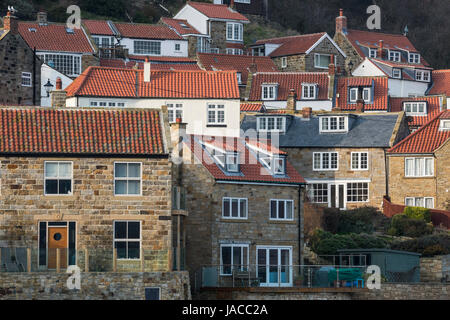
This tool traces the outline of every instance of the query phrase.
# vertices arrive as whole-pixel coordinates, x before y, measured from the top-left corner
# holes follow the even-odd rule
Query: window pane
[[[127,175],[127,164],[125,163],[116,163],[115,166],[115,177],[126,177]]]
[[[426,158],[425,161],[425,175],[427,175],[429,176],[433,174],[433,159],[431,158]]]
[[[224,199],[223,202],[223,216],[226,217],[230,217],[230,199]]]
[[[45,165],[46,177],[57,177],[58,173],[58,163],[46,162]]]
[[[424,198],[420,197],[421,198],[416,198],[415,201],[415,206],[420,207],[424,207]]]
[[[286,219],[292,219],[293,217],[293,202],[291,201],[287,201],[286,204]]]
[[[238,217],[238,199],[232,199],[232,217]]]
[[[247,201],[248,200],[242,199],[240,201],[240,217],[242,218],[246,217],[246,213]]]
[[[128,181],[128,194],[140,194],[140,181],[138,180],[132,180]]]
[[[414,198],[406,198],[405,205],[408,206],[414,206]]]
[[[139,178],[140,176],[140,164],[137,164],[131,163],[129,164],[128,165],[128,177]]]
[[[140,247],[139,245],[139,241],[129,241],[128,244],[128,259],[139,259],[140,254],[139,251]]]
[[[59,163],[59,177],[71,177],[72,175],[71,171],[72,165],[71,163]]]
[[[231,247],[227,246],[222,246],[221,250],[222,256],[222,272],[225,274],[231,274]]]
[[[115,182],[115,194],[127,194],[127,181],[117,180]]]
[[[278,218],[280,219],[284,219],[285,217],[285,201],[279,201],[278,204]]]
[[[116,241],[115,243],[115,247],[117,250],[117,258],[121,259],[125,259],[127,258],[126,251],[126,242],[124,241]]]
[[[433,208],[433,198],[425,198],[425,207],[428,208]]]
[[[70,194],[71,192],[71,180],[59,180],[59,194]]]
[[[233,266],[238,267],[240,267],[242,263],[241,258],[241,247],[239,247],[235,246],[234,248],[233,246]]]
[[[123,221],[124,222],[120,221],[121,222],[115,222],[115,231],[114,235],[115,239],[125,239],[126,237],[126,228],[127,222]]]
[[[270,204],[270,215],[272,219],[278,218],[277,217],[277,205],[276,207],[277,202],[274,200],[272,200]]]
[[[139,239],[140,237],[140,223],[138,222],[128,222],[128,239]]]
[[[58,190],[58,181],[56,180],[45,180],[45,193],[48,194],[57,194]]]

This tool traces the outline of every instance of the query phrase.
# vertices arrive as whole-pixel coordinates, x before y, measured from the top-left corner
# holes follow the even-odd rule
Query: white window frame
[[[281,57],[281,68],[286,68],[287,66],[287,57]]]
[[[321,203],[328,204],[329,202],[329,184],[327,183],[323,183],[315,182],[313,183],[308,183],[307,187],[310,200],[313,203]],[[322,198],[322,201],[318,201],[319,198]]]
[[[21,75],[21,86],[26,87],[32,87],[32,73],[28,72],[22,72]]]
[[[183,104],[178,102],[173,103],[171,102],[167,103],[166,104],[168,111],[168,117],[169,123],[176,123],[176,119],[179,118],[183,119]]]
[[[365,171],[369,170],[369,154],[366,150],[365,152],[351,152],[350,167],[351,170],[354,171]],[[361,166],[362,162],[362,155],[365,154],[366,156],[366,167],[363,167]],[[354,155],[357,155],[357,160],[356,167],[354,167]]]
[[[369,48],[369,57],[372,58],[377,58],[377,49],[371,48]]]
[[[262,85],[261,88],[262,89],[261,96],[262,100],[276,100],[277,98],[277,90],[278,86],[274,84],[270,85],[266,84],[268,85]],[[266,93],[265,90],[265,89],[267,89]]]
[[[369,202],[370,190],[370,183],[368,182],[346,182],[345,185],[345,203],[365,203]],[[365,200],[356,200],[350,199],[349,201],[349,197],[354,197],[355,195],[348,193],[350,192],[348,191],[353,189],[348,186],[355,184],[356,184],[356,190],[364,190],[365,188],[358,189],[358,185],[360,184],[365,185],[366,183],[367,187],[367,199]],[[359,192],[357,192],[356,197],[360,197]]]
[[[358,99],[358,88],[356,87],[351,87],[349,91],[349,102],[352,103],[356,103]],[[371,87],[364,87],[363,90],[363,98],[365,103],[371,103]],[[356,92],[355,95],[355,99],[352,99],[352,92]],[[367,95],[368,99],[364,99],[365,93],[367,93]]]
[[[60,161],[54,160],[56,161],[44,161],[44,195],[55,196],[69,196],[73,195],[73,190],[74,186],[73,181],[73,161]],[[69,180],[69,177],[60,177],[59,174],[59,164],[61,163],[69,163],[71,166],[71,173],[70,177],[71,185],[71,192],[67,193],[68,194],[59,193],[59,180]],[[48,163],[57,163],[58,165],[58,175],[55,177],[47,177],[47,173],[46,164]],[[58,188],[58,193],[47,193],[46,188],[46,180],[58,180],[58,185],[57,190]]]
[[[312,158],[313,171],[338,171],[339,169],[339,153],[337,152],[313,152],[313,160]],[[328,168],[324,168],[324,154],[328,154]],[[332,168],[332,154],[336,154],[336,168]],[[320,155],[319,156],[320,167],[315,167],[315,159],[316,155]]]
[[[239,48],[226,48],[226,54],[235,55],[243,55],[243,50]]]
[[[406,101],[404,102],[403,103],[403,109],[408,116],[427,116],[427,102],[423,101]],[[420,112],[419,109],[421,105],[423,109],[423,112]],[[406,111],[409,107],[410,111]],[[416,111],[414,111],[414,108],[416,108]]]
[[[440,125],[439,130],[443,131],[450,130],[450,120],[445,119],[441,119],[440,121]]]
[[[115,243],[118,242],[139,242],[139,258],[118,258],[117,256],[117,260],[124,261],[137,261],[141,260],[142,236],[142,221],[140,220],[113,220],[113,251],[115,248]],[[116,222],[125,222],[127,223],[126,228],[127,237],[126,238],[122,238],[116,239],[115,234]],[[132,238],[128,238],[128,223],[131,222],[138,222],[139,224],[139,239]],[[128,245],[127,248],[126,256],[128,256]]]
[[[424,70],[416,70],[415,73],[415,77],[416,81],[426,82],[430,82],[430,71]]]
[[[133,50],[134,54],[140,55],[144,55],[161,56],[162,54],[162,45],[161,41],[149,40],[133,40]],[[137,48],[139,44],[140,48]]]
[[[143,169],[143,163],[141,162],[121,161],[115,161],[114,164],[113,176],[114,182],[113,188],[114,196],[120,196],[129,197],[138,196],[142,196],[142,187],[143,181],[142,177]],[[127,193],[125,194],[116,194],[115,186],[116,184],[116,180],[125,181],[129,182],[128,181],[130,180],[135,181],[139,180],[140,184],[140,187],[139,194],[129,194],[128,191],[128,182],[127,185]],[[128,164],[139,164],[140,166],[140,176],[139,178],[133,177],[117,177],[115,176],[116,168],[116,164],[127,164],[127,176],[128,174]]]
[[[230,197],[223,197],[222,200],[222,217],[223,219],[227,219],[236,220],[234,219],[243,220],[247,220],[248,218],[248,198]],[[237,200],[238,202],[238,216],[236,217],[232,216],[232,204],[233,200]],[[229,216],[225,216],[225,201],[229,200]],[[241,205],[240,207],[241,202],[245,202],[245,211],[243,215],[241,215]]]
[[[286,174],[285,169],[286,171],[286,159],[284,156],[274,155],[262,155],[264,156],[259,156],[259,159],[264,166],[274,175],[284,175]],[[274,165],[280,161],[281,159],[281,166],[276,165]]]
[[[95,45],[99,48],[110,48],[114,46],[114,37],[108,36],[103,36],[93,35],[92,38],[94,42]],[[108,42],[108,44],[105,43]]]
[[[286,128],[286,117],[282,116],[265,116],[263,117],[257,117],[257,132],[278,132],[280,133],[285,132]],[[274,121],[273,122],[273,129],[269,129],[269,119]],[[278,119],[281,119],[281,123],[280,122]]]
[[[321,133],[330,133],[343,132],[347,132],[348,130],[348,117],[346,116],[322,116],[318,118],[320,119],[319,131]],[[332,120],[337,122],[336,123],[336,129],[332,129],[331,126]],[[342,122],[341,123],[342,118],[343,120],[344,127],[341,126]]]
[[[175,47],[174,50],[176,52],[180,52],[181,50],[181,44],[179,43],[175,43],[174,46]]]
[[[54,65],[53,67],[60,72],[68,76],[77,76],[81,74],[82,64],[81,54],[77,54],[61,53],[51,52],[53,53],[38,53],[37,55],[44,63],[49,64],[49,61],[53,61]]]
[[[225,113],[225,105],[221,104],[207,104],[207,124],[210,125],[222,125],[226,124]],[[214,114],[214,118],[210,117],[210,112]],[[223,121],[218,121],[221,119]]]
[[[220,244],[220,275],[223,276],[231,276],[233,273],[233,268],[234,264],[233,257],[233,248],[235,247],[239,247],[241,248],[241,260],[243,263],[240,268],[242,272],[243,271],[247,269],[249,265],[249,244],[239,243],[232,243],[228,244]],[[223,269],[224,264],[223,261],[222,248],[224,248],[225,247],[230,247],[231,249],[231,264],[229,265],[224,265],[226,266],[230,266],[230,269],[231,273],[224,273],[224,267]],[[247,255],[246,264],[243,264],[245,263],[244,250],[242,250],[243,247],[247,248]]]
[[[239,3],[250,4],[251,2],[251,0],[236,0],[233,2]]]
[[[236,75],[237,75],[237,79],[238,85],[241,85],[242,83],[242,74],[241,72],[237,72]]]
[[[302,99],[308,100],[312,100],[317,99],[317,89],[318,85],[317,84],[303,83],[302,86]],[[311,94],[311,87],[313,91],[313,92],[312,96]],[[307,94],[305,96],[305,89],[307,90]]]
[[[242,23],[232,22],[227,22],[226,25],[226,40],[237,41],[243,41],[243,25]],[[229,32],[230,30],[231,27],[231,34],[232,32],[231,38]],[[237,31],[237,35],[236,33]]]
[[[395,62],[400,62],[401,60],[401,53],[400,51],[390,50],[389,51],[389,60]]]
[[[330,54],[316,53],[314,55],[314,67],[320,69],[328,69],[329,67],[329,62],[328,65],[325,67],[324,67],[319,64],[320,56],[328,56],[330,59],[331,62],[331,56]]]
[[[270,199],[269,202],[269,220],[274,221],[293,221],[294,219],[295,211],[294,204],[295,206],[294,200],[290,199]],[[277,205],[281,202],[284,202],[284,218],[280,218],[279,209],[279,205]],[[272,218],[272,211],[271,213],[272,207],[272,202],[276,201],[276,218]],[[291,213],[291,218],[287,218],[287,205],[286,205],[288,202],[291,203],[292,212]]]
[[[405,177],[434,177],[434,158],[432,157],[406,157],[404,166],[405,168],[405,172],[404,170]],[[421,173],[418,175],[415,174],[416,170],[416,160],[418,160],[422,163],[420,163],[421,169]],[[430,174],[426,174],[426,165],[427,161],[431,161],[431,172]],[[407,163],[410,163],[407,161],[412,161],[412,167],[409,171],[413,172],[411,174],[408,173],[408,168]]]
[[[408,58],[409,63],[418,64],[420,64],[420,54],[418,53],[409,53]]]
[[[402,77],[402,70],[398,68],[393,68],[392,71],[392,78],[399,79],[403,78]],[[396,73],[397,71],[398,73],[398,74]]]
[[[412,206],[418,207],[422,207],[416,204],[419,199],[423,199],[424,208],[433,209],[434,209],[434,197],[405,197],[405,206],[411,206],[409,205],[408,205],[408,201],[411,201],[412,199],[413,204]],[[432,202],[432,206],[431,207],[427,207],[426,204],[427,200],[430,200],[430,198]]]
[[[239,153],[235,153],[227,152],[225,155],[225,168],[227,172],[232,172],[234,173],[239,172]],[[235,159],[231,161],[229,159]]]

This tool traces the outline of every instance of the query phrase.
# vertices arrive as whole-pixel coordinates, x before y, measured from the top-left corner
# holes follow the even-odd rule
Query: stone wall
[[[220,21],[211,21],[210,26],[210,30],[209,34],[211,35],[211,39],[210,48],[219,48],[219,53],[226,53],[226,22]]]
[[[36,57],[35,76],[32,75],[32,83],[35,79],[35,100],[33,103],[33,86],[22,86],[22,72],[28,72],[33,74],[33,63],[34,55],[33,51],[26,43],[19,34],[15,34],[7,33],[0,41],[0,104],[9,105],[40,105],[40,81],[41,61]]]
[[[82,57],[81,61],[82,65],[82,69],[81,72],[83,72],[90,66],[99,66],[100,64],[99,58],[98,58],[91,54],[83,54]]]
[[[365,206],[373,206],[381,209],[383,201],[383,197],[386,193],[386,183],[385,178],[386,172],[385,165],[384,152],[382,148],[291,148],[285,148],[282,150],[288,152],[290,162],[295,168],[306,180],[311,179],[327,179],[331,180],[336,179],[370,179],[369,188],[369,200],[366,202],[347,202],[347,208],[350,209]],[[336,150],[339,154],[338,159],[338,170],[334,171],[312,171],[313,166],[312,161],[314,152],[332,152]],[[366,151],[369,153],[369,170],[351,170],[351,152],[363,152]]]
[[[286,56],[287,64],[286,68],[282,68],[282,58],[284,57],[276,57],[272,58],[272,59],[278,70],[279,70],[283,72],[300,72],[305,71],[305,54],[299,54],[301,55],[296,55]]]
[[[436,191],[435,208],[443,210],[450,210],[450,140],[448,140],[435,152],[436,162],[435,172],[436,178]]]
[[[363,58],[359,56],[358,52],[356,50],[353,46],[347,39],[345,35],[339,32],[337,33],[336,33],[333,39],[336,44],[337,42],[337,44],[346,55],[345,63],[347,74],[350,74],[363,60]],[[351,61],[353,65],[352,71],[348,69],[348,65]]]
[[[81,290],[68,290],[66,282],[70,275],[63,273],[0,273],[0,300],[145,300],[145,287],[160,287],[161,300],[191,300],[188,272],[181,272],[156,272],[134,273],[81,273]]]
[[[363,292],[359,292],[352,295],[353,300],[450,300],[450,284],[434,283],[418,283],[416,284],[381,284],[381,290],[367,290]]]
[[[78,157],[56,158],[30,157],[0,157],[1,171],[0,218],[0,242],[9,247],[31,247],[35,249],[38,245],[39,221],[72,221],[76,223],[76,250],[85,248],[112,253],[113,237],[113,221],[118,220],[130,220],[141,221],[141,245],[144,252],[146,271],[165,271],[169,269],[172,245],[171,198],[171,163],[167,157],[153,158],[92,158]],[[73,165],[72,195],[44,195],[44,164],[46,160],[72,161]],[[142,162],[142,196],[114,196],[114,165],[115,161]],[[131,271],[140,270],[140,261],[124,261],[117,268]]]
[[[421,282],[438,282],[442,280],[443,274],[443,256],[436,256],[434,257],[426,257],[420,258],[420,276]]]

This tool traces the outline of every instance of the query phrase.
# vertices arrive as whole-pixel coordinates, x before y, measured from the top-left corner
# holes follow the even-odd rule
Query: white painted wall
[[[151,41],[161,41],[161,56],[176,57],[188,57],[188,41],[183,39],[184,40],[149,40]],[[149,39],[139,39],[123,38],[120,43],[122,45],[126,47],[129,51],[129,55],[141,55],[134,52],[134,40],[147,40]],[[175,45],[176,43],[180,44],[180,51],[175,51]],[[146,54],[142,56],[150,56]]]
[[[411,95],[423,96],[427,90],[429,84],[425,82],[414,81],[395,79],[388,78],[388,92],[389,96],[394,97],[407,97]]]
[[[370,61],[366,59],[356,68],[354,70],[352,73],[353,76],[387,76],[381,70]]]
[[[200,12],[188,5],[186,5],[173,17],[176,19],[183,19],[187,20],[190,25],[191,25],[201,33],[204,34],[209,34],[208,31],[208,22],[209,18],[202,13]]]
[[[301,110],[305,107],[311,107],[313,111],[331,111],[332,109],[332,101],[328,100],[324,100],[320,101],[316,100],[306,101],[302,100],[300,101],[296,101],[296,110]],[[286,101],[265,101],[267,100],[263,101],[264,105],[267,109],[286,109],[287,103]]]
[[[279,45],[281,44],[274,44],[266,43],[265,46],[265,55],[268,56],[276,49],[281,46]]]
[[[183,122],[187,123],[187,134],[230,136],[239,137],[240,125],[240,99],[180,99],[140,98],[136,99],[128,98],[111,98],[71,97],[66,100],[66,107],[89,107],[91,101],[125,102],[125,107],[132,108],[161,108],[161,105],[183,103]],[[225,118],[226,128],[207,127],[207,104],[223,104],[225,107]]]
[[[50,79],[50,83],[54,86],[53,89],[55,89],[56,85],[56,77],[60,77],[62,81],[62,89],[64,89],[73,82],[73,80],[56,70],[45,64],[42,64],[41,69],[41,97],[40,106],[51,106],[50,97],[47,97],[47,93],[44,86]]]

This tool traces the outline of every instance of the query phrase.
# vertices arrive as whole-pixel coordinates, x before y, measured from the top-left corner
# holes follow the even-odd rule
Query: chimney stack
[[[335,69],[334,56],[335,55],[331,54],[330,57],[329,71],[329,75],[335,75],[336,71]]]
[[[236,8],[235,7],[235,5],[234,0],[230,0],[230,5],[228,6],[232,9]]]
[[[170,124],[170,130],[172,147],[174,157],[177,157],[181,159],[183,158],[183,140],[186,136],[186,123],[183,123],[181,118],[176,118],[176,122]]]
[[[18,34],[18,23],[17,19],[13,14],[12,12],[8,11],[6,16],[4,17],[3,22],[4,30],[8,30],[11,34]]]
[[[302,117],[306,119],[310,119],[311,117],[312,112],[312,108],[310,107],[305,107],[303,108],[302,109]]]
[[[287,99],[287,104],[286,109],[288,112],[289,113],[294,113],[296,109],[296,94],[294,89],[290,89]]]
[[[336,24],[335,31],[336,33],[340,33],[347,34],[347,19],[343,14],[343,9],[340,9],[338,18],[337,16],[336,19]]]
[[[55,108],[59,108],[67,106],[66,105],[66,98],[67,92],[64,90],[62,90],[62,81],[60,77],[57,77],[56,82],[55,90],[53,90],[50,94],[51,106]]]
[[[384,50],[382,49],[384,49],[384,45],[383,40],[379,40],[379,43],[377,51],[377,58],[382,59],[383,59]]]
[[[39,25],[47,25],[48,23],[47,16],[47,12],[40,10],[37,14],[37,21]]]
[[[143,70],[144,76],[144,82],[146,83],[150,82],[151,76],[151,65],[149,61],[148,57],[145,58],[144,67],[144,72]]]

